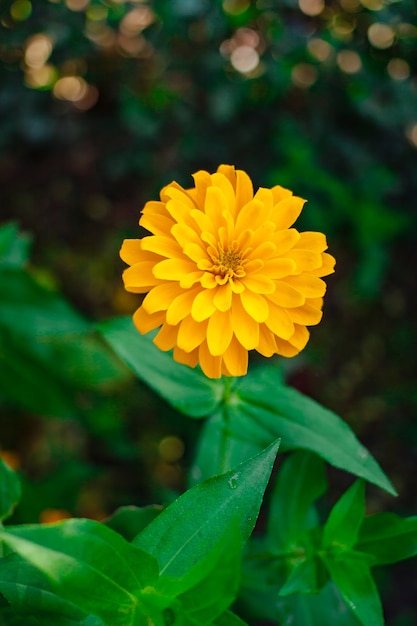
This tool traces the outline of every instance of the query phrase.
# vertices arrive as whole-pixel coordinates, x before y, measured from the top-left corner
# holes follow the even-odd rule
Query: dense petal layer
[[[141,334],[159,328],[154,342],[162,350],[173,350],[174,359],[193,368],[199,363],[207,377],[242,376],[247,372],[249,350],[255,350],[267,357],[278,354],[291,358],[304,348],[309,338],[308,326],[320,322],[326,283],[320,278],[334,272],[335,259],[328,253],[325,235],[315,232],[299,232],[291,227],[301,212],[305,201],[283,187],[261,188],[254,195],[251,181],[246,173],[229,165],[221,165],[215,173],[200,171],[194,174],[194,188],[186,189],[174,181],[162,189],[159,200],[146,203],[139,224],[151,232],[148,237],[124,240],[119,254],[129,266],[122,275],[127,291],[147,294],[132,319]]]

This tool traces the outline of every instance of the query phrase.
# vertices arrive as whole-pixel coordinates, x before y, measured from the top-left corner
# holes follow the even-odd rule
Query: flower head
[[[160,201],[146,202],[139,223],[152,234],[141,239],[128,239],[123,242],[120,255],[129,266],[122,275],[127,291],[147,294],[132,318],[140,333],[161,327],[153,342],[163,351],[174,349],[173,355],[175,360],[193,367],[199,363],[207,377],[216,378],[225,375],[239,376],[247,373],[248,351],[255,350],[267,357],[278,354],[288,357],[298,354],[305,346],[309,337],[307,326],[319,324],[326,285],[320,278],[334,272],[335,259],[325,252],[327,245],[325,236],[318,232],[298,232],[292,225],[299,215],[305,201],[283,187],[261,188],[254,194],[251,180],[245,172],[222,164],[214,175],[202,170],[193,175],[195,186],[188,190],[173,182],[161,190]]]

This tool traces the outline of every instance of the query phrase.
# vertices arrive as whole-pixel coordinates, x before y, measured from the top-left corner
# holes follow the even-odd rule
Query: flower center
[[[235,278],[242,278],[245,274],[242,262],[242,256],[237,249],[238,247],[237,242],[232,242],[234,243],[225,250],[221,244],[218,245],[218,249],[215,255],[212,255],[213,263],[211,270],[216,277],[217,282],[220,284],[224,284],[229,280]]]

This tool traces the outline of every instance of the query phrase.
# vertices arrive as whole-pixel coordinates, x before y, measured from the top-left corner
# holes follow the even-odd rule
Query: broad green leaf
[[[128,506],[124,506],[117,509],[112,516],[104,521],[104,524],[124,537],[128,541],[132,541],[135,536],[137,535],[150,523],[159,515],[162,509],[158,506],[148,506],[144,507]]]
[[[332,509],[324,527],[323,534],[323,546],[328,547],[336,545],[344,549],[353,547],[356,543],[360,527],[363,521],[365,513],[365,487],[363,481],[357,480],[342,496]]]
[[[14,471],[0,458],[0,522],[11,515],[16,505],[19,501],[21,493],[20,483]]]
[[[296,593],[317,593],[323,585],[324,583],[321,570],[323,566],[317,557],[307,557],[295,565],[285,583],[281,588],[279,592],[279,596],[285,596]]]
[[[282,625],[293,624],[297,626],[356,626],[360,623],[342,599],[338,590],[330,580],[317,594],[295,593],[291,595],[283,596],[278,595],[288,575],[287,569],[283,561],[267,558],[265,541],[252,536],[248,542],[247,547],[251,545],[251,549],[244,559],[243,578],[236,606],[239,613],[243,614],[252,623],[257,623],[262,620]]]
[[[278,437],[282,437],[283,450],[304,449],[314,452],[333,465],[369,481],[394,494],[394,488],[375,460],[357,439],[347,424],[332,412],[326,409],[313,400],[286,386],[277,383],[275,369],[271,367],[270,377],[264,376],[261,384],[255,379],[253,383],[250,376],[244,377],[238,381],[232,393],[223,402],[223,423],[218,422],[218,427],[227,431],[230,440],[234,438],[264,447],[267,442]]]
[[[197,485],[181,496],[166,509],[134,539],[133,543],[144,550],[152,553],[158,560],[161,574],[166,574],[172,577],[181,577],[198,560],[210,551],[228,527],[239,519],[241,547],[249,536],[255,524],[280,442],[275,442],[264,451],[225,474],[217,476]]]
[[[118,318],[100,325],[99,329],[114,351],[131,367],[135,374],[175,408],[181,412],[192,417],[203,417],[212,413],[222,400],[224,389],[223,380],[212,380],[205,377],[201,370],[182,365],[174,361],[171,354],[163,352],[152,343],[153,334],[149,333],[143,336],[135,329],[131,318]]]
[[[379,513],[365,518],[359,532],[358,542],[355,547],[356,550],[367,553],[373,556],[375,560],[375,565],[383,565],[397,562],[417,555],[417,516],[406,518],[401,518],[395,514],[391,513]]]
[[[114,626],[127,626],[136,624],[136,619],[141,612],[137,596],[139,590],[154,583],[157,577],[157,564],[152,557],[128,543],[119,535],[103,525],[89,520],[79,520],[76,519],[45,526],[34,525],[9,527],[0,534],[0,538],[11,548],[47,575],[55,593],[65,600],[70,601],[83,611],[97,615]]]
[[[0,226],[0,266],[5,267],[21,267],[27,259],[30,245],[30,238],[28,235],[20,233],[16,224],[10,222]]]
[[[241,549],[241,544],[238,525],[231,525],[220,538],[216,545],[199,561],[189,569],[182,578],[178,579],[162,576],[157,585],[157,590],[161,589],[168,595],[173,595],[178,598],[184,611],[198,624],[207,624],[211,622],[230,606],[235,599],[238,591],[240,579]]]
[[[73,418],[81,412],[77,394],[86,389],[110,387],[126,378],[127,371],[109,350],[98,335],[93,334],[89,323],[70,307],[60,295],[41,285],[24,269],[0,266],[0,368],[2,372],[0,383],[0,394],[10,403],[40,414]]]
[[[74,626],[79,625],[81,620],[85,617],[85,613],[69,602],[54,594],[46,575],[16,554],[10,554],[0,560],[0,591],[20,614],[27,617],[33,615],[45,625],[56,623]]]
[[[316,455],[306,451],[295,451],[285,460],[277,475],[270,498],[267,526],[267,533],[269,544],[280,551],[291,550],[295,547],[300,545],[300,537],[306,530],[318,524],[317,516],[312,506],[315,501],[326,491],[327,485],[323,460]]]
[[[381,603],[376,585],[372,577],[369,565],[363,555],[356,554],[352,552],[345,552],[345,553],[333,556],[328,555],[323,559],[333,581],[337,586],[342,596],[349,607],[363,625],[364,626],[384,626],[384,621]]]
[[[223,613],[212,622],[216,626],[248,626],[246,622],[245,622],[239,617],[230,611],[226,611]]]

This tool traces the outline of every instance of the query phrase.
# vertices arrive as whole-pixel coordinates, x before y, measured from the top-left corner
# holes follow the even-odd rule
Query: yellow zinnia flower
[[[161,190],[160,201],[147,202],[138,223],[153,234],[140,239],[124,240],[120,253],[122,259],[130,266],[122,275],[127,291],[147,294],[133,317],[136,328],[142,333],[161,327],[153,342],[163,351],[174,349],[173,355],[175,360],[193,367],[199,363],[204,373],[212,379],[223,375],[241,376],[247,372],[249,350],[255,350],[267,357],[278,354],[288,357],[298,354],[305,346],[310,336],[306,326],[319,324],[326,285],[320,278],[334,272],[335,259],[325,252],[327,245],[325,236],[318,232],[299,232],[291,226],[300,214],[305,201],[283,187],[261,188],[254,194],[251,180],[245,172],[222,164],[214,175],[202,170],[193,175],[195,187],[186,190],[174,181]]]

